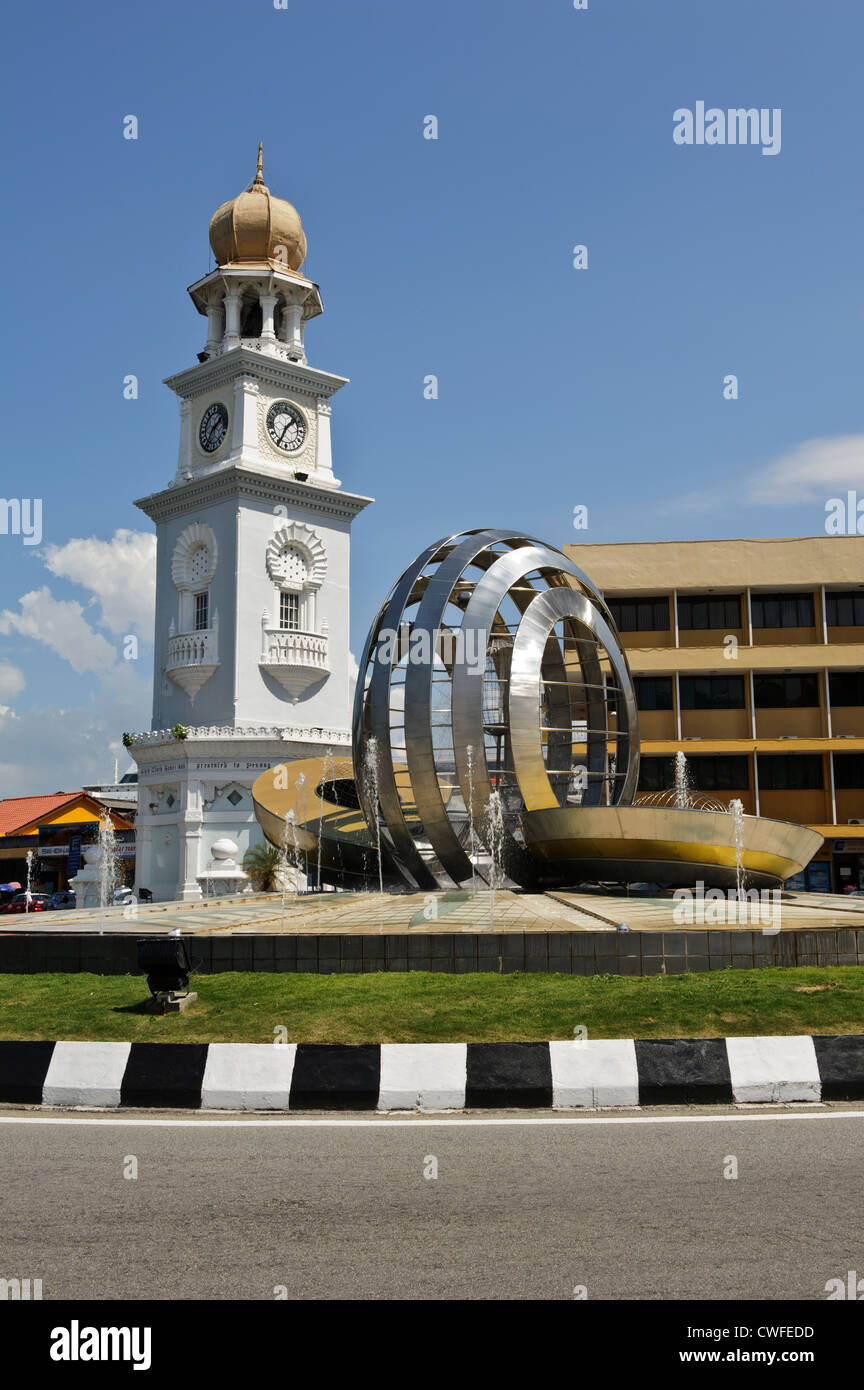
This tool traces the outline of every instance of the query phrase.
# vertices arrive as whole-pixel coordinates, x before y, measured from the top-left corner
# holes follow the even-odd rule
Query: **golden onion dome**
[[[307,245],[299,214],[292,204],[273,195],[263,181],[263,145],[259,144],[258,160],[255,178],[247,190],[220,206],[211,217],[209,235],[211,248],[219,265],[266,265],[298,272],[306,256]]]

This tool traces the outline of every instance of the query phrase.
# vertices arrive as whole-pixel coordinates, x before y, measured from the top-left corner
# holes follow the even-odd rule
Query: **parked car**
[[[126,885],[115,890],[113,897],[113,904],[116,906],[125,906],[135,902],[134,890]]]
[[[67,910],[76,908],[76,897],[74,892],[70,890],[59,890],[52,893],[49,897],[45,905],[45,910]]]
[[[28,895],[25,891],[15,895],[11,902],[3,906],[2,911],[13,914],[22,914],[26,912],[39,912],[44,911],[49,898],[49,894],[41,893],[29,893],[29,906],[28,905]]]

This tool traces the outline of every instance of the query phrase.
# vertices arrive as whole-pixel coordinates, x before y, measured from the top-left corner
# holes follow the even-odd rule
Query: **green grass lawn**
[[[148,992],[143,977],[105,977],[86,974],[0,975],[0,1039],[79,1039],[205,1042],[216,1041],[272,1042],[275,1028],[285,1026],[288,1041],[348,1043],[569,1039],[580,1024],[591,1038],[855,1033],[864,1031],[864,967],[807,967],[798,969],[770,968],[642,978],[603,976],[587,978],[558,974],[444,974],[419,972],[334,975],[279,973],[228,973],[193,977],[199,1000],[181,1015],[151,1016],[140,1011]]]

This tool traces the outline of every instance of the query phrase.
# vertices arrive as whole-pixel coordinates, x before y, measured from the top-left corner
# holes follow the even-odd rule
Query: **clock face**
[[[294,452],[301,448],[306,437],[307,427],[303,417],[297,408],[287,401],[276,401],[269,409],[266,422],[268,436],[276,447],[285,452]]]
[[[199,431],[199,440],[202,450],[207,453],[213,453],[219,448],[226,436],[228,425],[228,410],[221,402],[215,402],[208,406],[201,420]]]

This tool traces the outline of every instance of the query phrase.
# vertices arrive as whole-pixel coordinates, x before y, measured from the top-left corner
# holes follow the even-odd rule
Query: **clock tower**
[[[248,189],[217,209],[210,222],[210,244],[218,266],[188,289],[193,305],[207,321],[206,339],[197,364],[165,380],[180,400],[180,442],[176,473],[166,488],[136,502],[157,527],[157,579],[152,730],[135,738],[131,748],[139,767],[137,883],[156,898],[199,898],[215,840],[233,839],[239,855],[262,838],[253,810],[250,788],[259,772],[283,761],[350,747],[352,664],[349,646],[349,558],[351,522],[371,499],[346,492],[334,474],[331,447],[331,402],[347,380],[309,365],[305,349],[305,325],[323,311],[318,286],[302,273],[307,241],[294,206],[274,196],[264,182],[260,145],[256,175]]]

